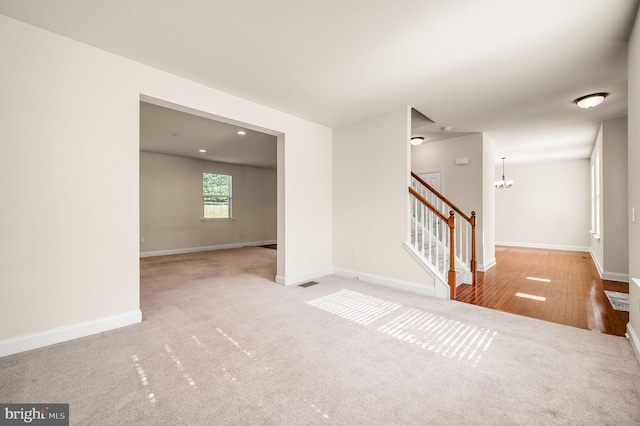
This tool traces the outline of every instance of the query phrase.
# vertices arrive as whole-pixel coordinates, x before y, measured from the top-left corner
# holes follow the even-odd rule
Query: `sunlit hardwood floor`
[[[547,321],[619,336],[624,336],[629,318],[628,312],[615,311],[606,296],[604,290],[628,293],[628,284],[600,279],[599,275],[590,254],[585,252],[507,247],[497,246],[496,251],[496,265],[487,272],[479,272],[476,287],[464,285],[458,286],[456,299],[463,302]]]

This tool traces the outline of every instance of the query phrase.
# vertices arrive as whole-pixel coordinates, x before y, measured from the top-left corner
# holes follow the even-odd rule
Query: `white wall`
[[[640,280],[640,184],[640,125],[640,10],[636,17],[635,25],[629,42],[628,99],[628,199],[627,221],[629,229],[629,276],[636,280]],[[640,306],[640,281],[632,281],[629,286],[630,294],[630,317],[628,331],[638,358],[640,360]],[[636,221],[632,222],[630,212],[631,208],[635,208],[636,214]]]
[[[418,264],[402,246],[408,239],[409,222],[408,205],[408,189],[410,180],[409,157],[409,142],[410,108],[404,108],[382,116],[334,130],[334,154],[333,158],[334,172],[334,205],[333,214],[334,266],[337,273],[356,275],[384,283],[403,282],[413,284],[415,289],[421,286],[425,289],[434,288],[434,280]]]
[[[140,234],[144,241],[140,245],[141,255],[151,255],[207,247],[245,245],[277,241],[277,181],[276,170],[214,162],[141,151],[140,156]],[[224,174],[232,176],[232,210],[233,220],[203,221],[202,176],[203,172]]]
[[[513,188],[495,190],[495,207],[496,244],[520,245],[524,246],[582,250],[589,251],[590,209],[590,162],[586,160],[576,160],[512,165],[505,161],[505,175],[507,179],[514,179]],[[495,168],[495,179],[499,180],[502,175],[502,165]]]
[[[184,107],[214,118],[223,118],[278,136],[278,275],[282,283],[331,270],[332,259],[332,167],[332,133],[330,129],[160,71],[2,16],[0,16],[0,52],[3,62],[0,73],[0,127],[3,131],[0,161],[0,190],[5,208],[0,226],[0,257],[5,260],[0,272],[3,295],[0,299],[0,355],[139,321],[139,100],[175,107]]]
[[[443,170],[443,195],[467,214],[470,215],[472,211],[476,211],[477,219],[476,231],[477,235],[477,253],[478,269],[483,270],[491,266],[494,251],[492,243],[492,235],[485,236],[484,221],[486,213],[484,209],[483,195],[486,195],[484,164],[485,159],[484,146],[485,141],[482,133],[475,133],[470,135],[433,142],[424,143],[421,145],[412,147],[411,160],[411,167],[414,172],[419,173],[424,171]],[[462,165],[455,165],[455,158],[466,157],[469,163]],[[492,142],[487,140],[488,148],[492,155]],[[487,246],[487,256],[485,260],[485,242]],[[492,218],[488,217],[490,223]]]
[[[496,212],[495,199],[495,177],[494,173],[495,155],[495,142],[483,134],[483,154],[482,199],[482,243],[483,259],[482,270],[485,271],[492,267],[496,264],[495,251],[495,216]]]

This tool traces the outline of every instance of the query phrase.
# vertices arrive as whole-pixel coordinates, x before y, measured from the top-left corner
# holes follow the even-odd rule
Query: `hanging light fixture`
[[[502,174],[502,180],[496,181],[495,183],[495,187],[496,189],[511,188],[514,182],[513,180],[505,180],[504,169],[504,161],[506,157],[502,157],[502,163],[503,161],[502,169],[503,173]]]
[[[583,96],[574,100],[578,107],[587,109],[588,108],[592,108],[601,104],[608,95],[608,93],[601,92],[603,93],[596,93]]]

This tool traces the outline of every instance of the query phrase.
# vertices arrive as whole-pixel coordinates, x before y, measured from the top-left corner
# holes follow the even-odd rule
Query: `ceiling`
[[[399,1],[359,0],[221,2],[210,0],[173,1],[169,0],[28,0],[0,0],[0,13],[157,68],[309,120],[335,128],[410,105],[435,122],[420,131],[424,133],[483,132],[496,143],[496,159],[506,156],[512,163],[589,157],[600,121],[627,115],[627,43],[639,0],[455,0],[403,0]],[[583,111],[571,103],[576,97],[595,92],[609,92],[609,96],[601,106]]]
[[[267,168],[277,168],[277,137],[238,126],[143,102],[140,102],[140,150],[205,160]],[[238,134],[239,130],[246,134]],[[202,154],[201,149],[207,151]]]

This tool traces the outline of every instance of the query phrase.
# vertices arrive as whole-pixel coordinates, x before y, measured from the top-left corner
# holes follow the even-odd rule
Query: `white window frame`
[[[233,217],[232,200],[233,182],[232,175],[222,173],[206,172],[202,172],[202,189],[203,193],[202,206],[202,221],[230,221],[234,220]],[[205,175],[215,175],[224,176],[228,177],[229,181],[229,194],[225,194],[207,193],[204,192],[204,179]],[[224,198],[227,200],[228,210],[228,216],[222,217],[207,217],[205,212],[207,207],[207,203],[206,198],[213,196],[220,198]]]
[[[601,231],[601,190],[600,177],[601,173],[600,158],[600,152],[597,148],[593,157],[592,156],[591,169],[591,233],[596,239],[600,239]]]

